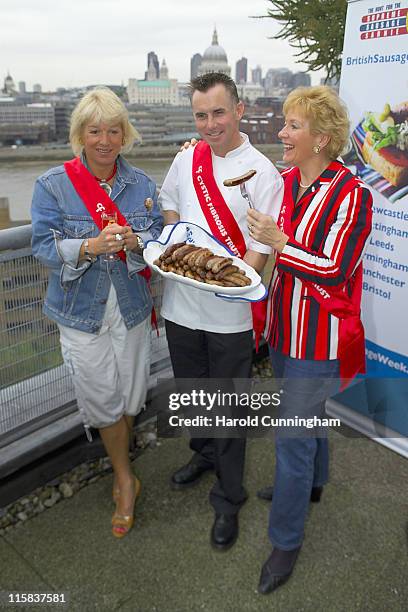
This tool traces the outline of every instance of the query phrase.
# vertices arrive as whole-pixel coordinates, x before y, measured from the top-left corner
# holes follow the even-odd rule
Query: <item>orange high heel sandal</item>
[[[130,531],[133,526],[134,522],[134,513],[131,515],[120,515],[115,511],[112,517],[112,534],[117,538],[123,538]],[[138,478],[135,476],[135,499],[134,503],[135,505],[138,497],[139,497],[141,489],[141,484]],[[117,496],[116,499],[117,502]]]

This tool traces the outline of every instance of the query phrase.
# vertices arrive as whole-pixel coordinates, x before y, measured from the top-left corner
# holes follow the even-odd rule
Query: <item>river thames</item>
[[[9,203],[10,224],[15,225],[31,222],[30,208],[35,179],[50,168],[61,164],[72,157],[72,152],[68,147],[63,150],[50,150],[51,145],[45,146],[22,147],[17,150],[12,150],[8,148],[0,148],[0,198],[7,198]],[[132,150],[128,157],[130,163],[146,172],[157,184],[161,185],[178,149],[178,146],[158,146],[156,147],[148,147],[143,151]],[[280,160],[282,155],[282,145],[261,145],[256,147],[273,161]]]
[[[55,163],[47,161],[30,161],[24,162],[14,161],[12,162],[2,162],[0,166],[0,198],[8,198],[10,219],[13,224],[30,221],[30,208],[34,184],[37,177],[53,166],[57,165],[62,162],[56,161]],[[161,184],[172,162],[172,157],[167,159],[145,159],[141,158],[132,163],[146,172],[156,183]]]

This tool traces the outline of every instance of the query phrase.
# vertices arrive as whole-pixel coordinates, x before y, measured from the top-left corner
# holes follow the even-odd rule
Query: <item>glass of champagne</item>
[[[117,214],[116,212],[108,213],[105,212],[101,214],[102,225],[102,229],[103,229],[109,225],[116,224],[117,222]],[[111,262],[109,261],[114,261],[119,259],[119,256],[115,253],[106,253],[104,257],[104,261]]]

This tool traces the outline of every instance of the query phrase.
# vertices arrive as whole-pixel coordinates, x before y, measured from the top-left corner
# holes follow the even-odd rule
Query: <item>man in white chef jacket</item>
[[[256,209],[277,219],[283,197],[283,183],[279,173],[271,162],[251,145],[247,136],[238,130],[245,107],[239,99],[234,81],[223,73],[208,73],[191,81],[191,103],[196,126],[208,154],[209,163],[199,166],[213,175],[222,199],[232,214],[236,232],[242,233],[245,250],[244,261],[260,272],[271,252],[270,248],[252,239],[246,220],[248,202],[243,198],[239,187],[224,187],[223,180],[241,175],[254,168],[258,173],[245,184],[249,196]],[[253,344],[253,327],[251,307],[249,303],[225,301],[208,292],[174,281],[166,280],[161,312],[166,322],[166,331],[175,379],[223,379],[236,378],[249,379],[251,375]],[[245,438],[192,438],[189,444],[194,454],[189,462],[172,475],[171,482],[174,489],[183,489],[194,485],[207,470],[215,470],[216,478],[210,493],[210,502],[216,512],[211,532],[211,544],[218,549],[227,549],[235,543],[238,535],[238,513],[247,496],[242,484],[245,453]],[[195,223],[211,233],[214,217],[209,218],[208,211],[202,204],[192,178],[195,171],[194,146],[176,156],[163,184],[159,198],[166,224],[173,224],[182,221]],[[226,222],[214,196],[214,205],[220,216],[218,224]]]

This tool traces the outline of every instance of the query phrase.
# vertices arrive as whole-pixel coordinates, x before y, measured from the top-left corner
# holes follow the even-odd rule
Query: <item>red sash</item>
[[[81,161],[79,157],[64,163],[65,170],[75,190],[85,205],[95,224],[101,232],[103,228],[101,213],[116,213],[118,225],[123,226],[130,226],[129,225],[117,206],[95,179],[95,178],[84,165]],[[149,283],[151,276],[151,270],[147,267],[137,273],[141,276]],[[158,330],[155,310],[153,307],[151,317],[152,325]],[[126,254],[122,249],[118,254],[122,261],[126,263]]]
[[[339,318],[338,353],[340,364],[341,390],[345,388],[356,375],[365,373],[365,344],[364,329],[361,321],[360,314],[363,275],[362,270],[362,263],[360,263],[348,283],[351,290],[350,298],[347,294],[345,289],[346,283],[338,287],[326,287],[310,281],[302,280],[308,291],[316,300],[324,308],[331,314]],[[293,199],[293,183],[298,174],[294,168],[292,172],[288,172],[285,178],[285,193],[278,221],[278,226],[285,234],[289,236],[289,240],[294,240],[294,234],[291,221],[295,203]],[[356,187],[355,177],[350,173],[350,178],[341,190],[342,199]],[[334,162],[332,165],[334,170],[346,169],[340,163]],[[276,254],[276,261],[278,264],[280,255]]]
[[[211,148],[205,141],[199,141],[194,149],[192,167],[192,175],[193,183],[199,203],[213,236],[230,249],[236,256],[243,258],[247,250],[245,240],[241,230],[233,214],[226,203],[213,175]],[[256,350],[258,351],[259,344],[265,325],[267,300],[251,303],[253,326],[255,337]]]

